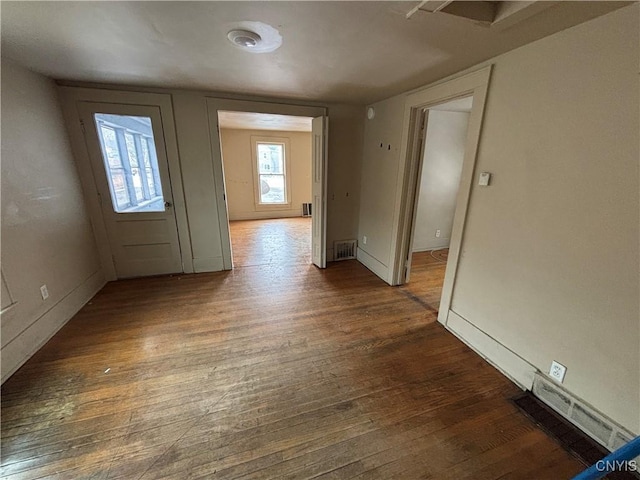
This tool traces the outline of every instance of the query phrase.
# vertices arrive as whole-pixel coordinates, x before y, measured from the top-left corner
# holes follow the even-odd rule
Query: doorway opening
[[[410,248],[406,266],[405,288],[435,311],[439,309],[449,252],[466,148],[469,119],[473,104],[473,96],[468,96],[425,108],[421,110],[422,122],[422,148],[418,170],[416,189],[415,211],[411,228]]]
[[[223,170],[233,267],[269,265],[312,264],[312,218],[313,214],[312,169],[313,144],[312,117],[242,111],[218,110],[219,136]]]

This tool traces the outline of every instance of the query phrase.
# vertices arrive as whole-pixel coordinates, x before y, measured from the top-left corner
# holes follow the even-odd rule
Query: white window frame
[[[288,137],[262,136],[251,136],[251,149],[252,153],[251,158],[254,183],[254,197],[256,210],[271,210],[290,209],[292,201],[291,182],[291,167],[290,156],[291,152],[290,145],[290,140]],[[258,144],[278,144],[283,145],[285,188],[285,203],[263,203],[261,200],[260,177],[258,166],[258,159],[257,150]]]

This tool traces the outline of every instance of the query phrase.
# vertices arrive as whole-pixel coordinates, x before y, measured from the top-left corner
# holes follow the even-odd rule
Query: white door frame
[[[405,102],[404,122],[402,142],[400,171],[398,177],[396,206],[394,214],[392,243],[391,247],[390,284],[399,286],[405,282],[406,274],[405,266],[410,250],[417,197],[418,181],[422,157],[422,143],[420,139],[422,112],[426,109],[453,99],[473,96],[473,104],[469,120],[463,165],[454,218],[448,259],[438,317],[439,322],[446,324],[451,304],[452,295],[457,271],[472,185],[485,105],[491,72],[491,65],[484,68],[450,80],[445,81],[407,95]]]
[[[233,267],[232,250],[229,229],[229,220],[226,199],[226,191],[219,133],[218,111],[230,111],[260,113],[312,117],[325,116],[327,108],[323,107],[283,104],[270,103],[207,97],[207,106],[213,166],[215,182],[215,193],[217,201],[219,227],[221,238],[223,265],[224,270],[231,270]]]
[[[92,223],[102,267],[107,280],[117,280],[116,271],[104,217],[100,203],[95,174],[92,168],[77,106],[79,102],[92,102],[131,105],[142,105],[159,107],[161,116],[170,176],[170,184],[173,195],[174,207],[184,273],[194,272],[190,235],[188,225],[180,163],[178,152],[175,126],[171,96],[167,94],[147,93],[73,87],[59,87],[63,113],[72,148],[82,185],[86,204]]]

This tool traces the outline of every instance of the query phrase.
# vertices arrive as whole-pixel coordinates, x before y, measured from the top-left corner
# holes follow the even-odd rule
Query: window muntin
[[[287,194],[285,144],[283,143],[258,141],[256,144],[259,200],[259,204],[276,205],[288,203]]]
[[[142,117],[96,113],[94,117],[101,146],[102,154],[113,207],[116,213],[154,212],[165,212],[165,203],[162,191],[151,121],[150,117]]]

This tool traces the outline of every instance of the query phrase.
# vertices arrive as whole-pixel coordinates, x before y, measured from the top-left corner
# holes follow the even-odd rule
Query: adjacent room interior
[[[411,226],[412,234],[408,266],[405,278],[406,287],[435,309],[439,309],[440,299],[451,239],[466,145],[469,117],[473,103],[473,97],[465,97],[434,106],[424,111],[424,127],[420,166],[416,190],[415,212]]]
[[[640,4],[622,1],[540,2],[427,0],[343,2],[2,2],[1,137],[1,477],[13,480],[52,478],[139,479],[173,478],[464,479],[571,479],[600,457],[632,443],[640,433],[640,87]],[[528,407],[547,414],[559,432],[544,428]]]
[[[247,112],[218,111],[221,148],[233,259],[234,267],[292,263],[311,264],[312,186],[311,178],[312,162],[312,118]]]

